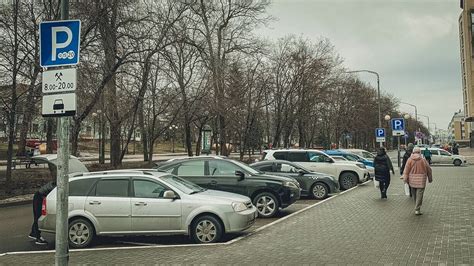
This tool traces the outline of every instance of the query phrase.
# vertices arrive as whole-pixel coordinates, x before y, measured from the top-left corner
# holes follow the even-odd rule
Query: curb
[[[5,207],[18,206],[23,205],[30,204],[32,203],[32,199],[27,199],[29,200],[23,200],[10,202],[0,203],[0,207]]]

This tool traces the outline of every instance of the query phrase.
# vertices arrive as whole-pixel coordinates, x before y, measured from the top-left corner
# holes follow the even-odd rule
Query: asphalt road
[[[2,240],[2,245],[0,245],[0,253],[20,251],[33,251],[54,249],[54,235],[45,233],[42,236],[48,241],[48,245],[42,246],[36,245],[34,240],[27,238],[30,232],[32,220],[32,206],[29,204],[20,206],[4,207],[0,208],[0,236]],[[98,248],[107,247],[129,246],[152,245],[191,244],[191,240],[186,236],[164,236],[158,237],[154,236],[150,236],[128,237],[101,237],[94,243],[94,247]],[[251,232],[258,228],[287,215],[302,209],[319,201],[310,199],[301,199],[286,209],[282,210],[277,217],[268,219],[257,219],[256,223],[244,233],[238,234],[227,235],[224,241],[229,241],[243,234]]]

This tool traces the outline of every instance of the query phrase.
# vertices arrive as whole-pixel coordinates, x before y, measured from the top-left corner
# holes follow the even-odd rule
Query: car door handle
[[[90,201],[89,204],[92,205],[99,205],[102,203],[99,201]]]
[[[217,181],[213,180],[211,182],[210,180],[210,185],[214,185],[213,186],[217,185]]]
[[[135,203],[135,206],[147,206],[147,203],[145,202],[139,202]]]

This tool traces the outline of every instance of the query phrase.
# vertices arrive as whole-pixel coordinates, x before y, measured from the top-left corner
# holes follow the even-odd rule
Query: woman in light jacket
[[[404,181],[409,184],[412,190],[412,195],[414,196],[415,204],[415,215],[420,215],[422,214],[420,210],[422,204],[424,191],[427,179],[431,184],[432,180],[432,171],[430,167],[428,162],[421,155],[421,150],[419,147],[415,147],[411,155],[406,164],[403,174]]]

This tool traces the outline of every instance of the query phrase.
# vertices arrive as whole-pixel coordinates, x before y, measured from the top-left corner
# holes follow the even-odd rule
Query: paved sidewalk
[[[424,216],[414,216],[414,202],[404,195],[402,182],[394,177],[388,195],[388,200],[381,200],[372,183],[360,187],[336,197],[247,238],[229,245],[189,247],[145,248],[125,250],[112,250],[77,252],[71,252],[70,264],[249,264],[289,264],[293,265],[308,264],[386,264],[390,263],[403,264],[474,264],[473,198],[472,194],[474,182],[473,167],[434,167],[434,183],[428,185],[422,209]],[[54,264],[54,253],[37,254],[7,255],[0,257],[0,264],[29,264],[33,262],[43,264]]]

